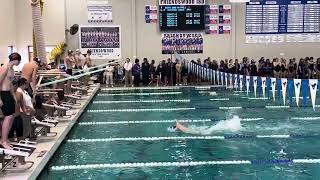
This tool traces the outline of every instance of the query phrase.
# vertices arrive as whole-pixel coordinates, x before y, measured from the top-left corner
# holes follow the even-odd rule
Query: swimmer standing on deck
[[[33,61],[30,62],[25,64],[23,67],[21,74],[21,78],[22,78],[26,79],[29,86],[28,92],[30,96],[34,98],[34,96],[36,92],[37,78],[37,74],[40,67],[41,61],[39,58],[34,58]]]
[[[8,140],[9,131],[10,131],[14,117],[16,106],[15,108],[16,101],[15,94],[13,90],[13,87],[12,80],[14,77],[14,73],[13,66],[17,66],[20,64],[21,60],[21,56],[17,53],[12,53],[9,57],[9,62],[4,65],[0,68],[0,98],[1,96],[0,104],[3,115],[5,116],[1,124],[2,124],[1,129],[1,137],[0,144],[6,149],[12,149]]]

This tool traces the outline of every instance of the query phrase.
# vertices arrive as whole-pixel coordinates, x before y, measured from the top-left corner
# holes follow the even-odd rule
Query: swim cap
[[[21,55],[20,54],[15,52],[15,53],[10,54],[9,56],[9,60],[11,61],[15,61],[16,60],[21,61]]]
[[[40,65],[41,63],[41,62],[40,58],[36,57],[34,57],[33,60]]]
[[[168,127],[167,130],[170,132],[176,132],[177,129],[176,126],[170,126],[172,127]]]
[[[65,71],[66,67],[64,64],[61,64],[59,67],[60,70]]]

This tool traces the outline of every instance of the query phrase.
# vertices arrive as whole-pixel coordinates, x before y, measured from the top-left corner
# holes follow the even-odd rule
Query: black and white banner
[[[196,54],[203,53],[203,35],[200,33],[166,33],[162,34],[162,54],[170,54],[176,52],[179,54]]]
[[[92,59],[120,59],[121,57],[121,43],[120,45],[121,39],[121,31],[120,26],[81,26],[79,36],[81,53],[86,54],[86,53],[89,48],[92,52]]]
[[[112,5],[109,5],[107,1],[88,1],[87,5],[88,15],[88,22],[91,23],[96,23],[111,22],[113,21],[112,14]]]

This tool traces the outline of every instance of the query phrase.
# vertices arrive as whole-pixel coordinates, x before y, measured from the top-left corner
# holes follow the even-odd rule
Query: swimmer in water
[[[191,129],[183,125],[177,121],[176,122],[176,127],[175,125],[176,129],[176,130],[180,130],[181,132],[193,134],[201,134],[201,132],[194,130]]]

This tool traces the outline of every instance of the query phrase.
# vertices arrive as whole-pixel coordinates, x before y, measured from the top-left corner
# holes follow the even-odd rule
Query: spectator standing
[[[137,59],[136,58],[135,63],[132,68],[132,73],[134,77],[134,85],[137,87],[139,87],[140,81],[141,68],[139,63],[139,59]]]
[[[132,83],[132,65],[133,67],[132,63],[131,63],[129,58],[127,58],[126,61],[125,65],[124,63],[125,78],[125,87],[127,87],[129,85],[133,86]]]

